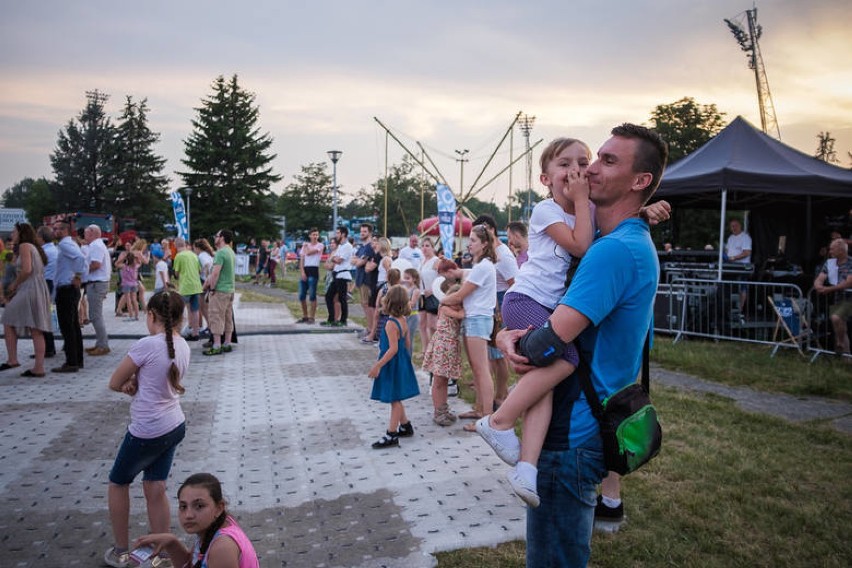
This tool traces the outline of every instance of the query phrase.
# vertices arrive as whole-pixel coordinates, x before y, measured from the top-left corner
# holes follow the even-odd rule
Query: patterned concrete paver
[[[389,407],[369,400],[370,381],[365,374],[375,356],[375,347],[361,345],[354,333],[308,333],[312,328],[296,325],[283,305],[243,304],[236,309],[238,328],[244,333],[235,352],[217,357],[202,357],[200,344],[192,344],[193,356],[182,404],[187,417],[187,437],[178,449],[169,483],[174,527],[178,533],[173,497],[180,480],[197,471],[210,471],[222,480],[231,508],[253,540],[263,566],[431,567],[436,551],[495,544],[524,537],[524,510],[503,477],[506,467],[477,436],[463,432],[460,424],[445,429],[432,424],[428,382],[421,376],[421,395],[405,404],[417,433],[398,448],[376,451],[369,446],[385,429]],[[0,555],[3,566],[97,566],[111,539],[106,502],[107,476],[129,417],[129,398],[108,391],[108,378],[137,335],[144,333],[144,322],[108,321],[113,352],[105,357],[86,359],[86,369],[75,375],[50,374],[42,380],[25,380],[12,370],[0,375]],[[147,532],[144,501],[138,481],[131,490],[131,537]],[[22,340],[21,359],[28,357],[32,347]],[[462,401],[450,400],[457,410],[462,410]]]

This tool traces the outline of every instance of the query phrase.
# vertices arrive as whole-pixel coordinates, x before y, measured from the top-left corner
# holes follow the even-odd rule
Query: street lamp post
[[[191,242],[191,205],[191,196],[194,190],[190,187],[183,188],[187,198],[187,239],[190,244]]]
[[[338,227],[338,189],[336,173],[337,163],[342,155],[342,151],[336,150],[326,152],[333,164],[333,221],[332,232]]]

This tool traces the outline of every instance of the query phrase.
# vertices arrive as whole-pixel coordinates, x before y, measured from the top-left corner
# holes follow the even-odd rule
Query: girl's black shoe
[[[404,424],[400,424],[397,434],[398,437],[410,437],[414,435],[414,430],[412,425],[410,421]]]
[[[373,449],[382,449],[392,447],[398,447],[399,445],[398,435],[395,433],[387,432],[381,439],[371,445]]]

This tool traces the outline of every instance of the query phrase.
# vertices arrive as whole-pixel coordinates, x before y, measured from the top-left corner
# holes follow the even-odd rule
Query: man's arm
[[[205,281],[204,288],[208,290],[212,290],[216,287],[222,268],[222,264],[215,264],[212,269],[211,273]]]

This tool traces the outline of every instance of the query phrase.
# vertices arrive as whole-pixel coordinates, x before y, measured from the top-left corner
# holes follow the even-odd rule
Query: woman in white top
[[[495,244],[488,231],[484,225],[476,225],[471,230],[468,248],[473,258],[473,268],[465,274],[464,281],[460,290],[443,298],[441,303],[452,306],[464,305],[465,317],[462,323],[465,348],[471,369],[476,390],[476,403],[473,411],[461,414],[459,418],[470,418],[477,419],[492,413],[494,389],[491,376],[488,354],[488,343],[491,337],[494,323],[494,312],[496,305],[496,271],[494,265],[496,261]],[[453,278],[462,274],[460,269],[440,272],[442,276]],[[463,428],[467,431],[475,431],[475,424],[469,423]]]
[[[314,323],[317,306],[317,288],[319,277],[319,266],[325,247],[323,243],[319,241],[319,230],[313,227],[309,233],[309,241],[302,245],[299,255],[300,278],[299,287],[299,298],[302,310],[302,318],[295,323]],[[307,304],[308,296],[310,296],[310,313]]]
[[[433,311],[429,311],[425,309],[426,298],[432,297],[432,286],[434,281],[438,275],[436,267],[439,260],[435,253],[434,246],[429,237],[424,237],[421,242],[421,247],[424,257],[419,268],[419,272],[421,281],[421,292],[425,308],[420,311],[420,331],[422,344],[424,352],[429,343],[437,325],[437,308]]]

